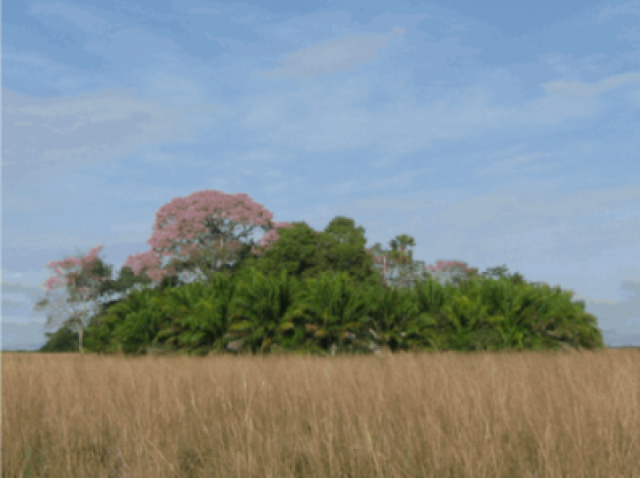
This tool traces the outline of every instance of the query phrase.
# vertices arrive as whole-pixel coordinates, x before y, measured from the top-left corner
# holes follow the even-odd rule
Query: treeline
[[[104,282],[100,287],[100,296],[129,292],[127,296],[102,304],[99,313],[90,319],[85,332],[83,346],[84,352],[112,354],[183,353],[193,355],[216,353],[266,353],[281,352],[322,354],[339,353],[367,353],[387,347],[392,351],[445,350],[470,351],[514,349],[559,349],[564,344],[577,348],[600,349],[605,347],[595,316],[585,312],[583,302],[572,302],[572,293],[538,283],[528,284],[520,274],[508,275],[505,267],[490,269],[481,275],[475,270],[445,286],[424,273],[411,284],[405,274],[390,284],[374,264],[375,258],[365,247],[364,229],[348,218],[337,217],[320,234],[303,222],[293,223],[293,227],[280,229],[280,239],[258,256],[251,253],[252,244],[243,245],[235,261],[208,272],[206,279],[187,284],[179,283],[178,272],[195,270],[197,264],[186,261],[175,263],[178,273],[166,278],[155,288],[147,288],[152,282],[145,273],[135,276],[130,266],[122,266],[117,279]],[[78,352],[79,338],[76,332],[65,326],[50,335],[41,352]],[[398,263],[415,264],[404,248],[395,247],[391,256]],[[111,267],[96,260],[93,272],[111,277]],[[130,289],[137,284],[145,287],[140,291]]]

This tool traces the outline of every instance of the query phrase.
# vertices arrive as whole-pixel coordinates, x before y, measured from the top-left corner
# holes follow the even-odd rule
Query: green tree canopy
[[[380,277],[373,268],[372,258],[365,250],[366,240],[363,227],[356,228],[353,220],[337,216],[327,227],[324,232],[318,233],[305,222],[293,222],[292,227],[279,229],[280,239],[263,250],[260,256],[248,258],[242,263],[242,269],[254,267],[264,274],[272,275],[284,270],[301,280],[317,276],[324,271],[348,272],[357,282],[380,282]]]

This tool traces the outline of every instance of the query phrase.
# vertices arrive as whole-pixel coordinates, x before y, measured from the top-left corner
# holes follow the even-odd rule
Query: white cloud
[[[390,38],[402,36],[406,30],[402,28],[394,28],[389,35],[351,35],[341,38],[334,39],[305,48],[288,54],[283,62],[285,66],[280,68],[262,73],[265,76],[290,77],[302,80],[319,76],[325,76],[340,71],[352,71],[358,66],[369,62],[377,57],[377,51],[385,47]]]
[[[604,20],[610,20],[617,16],[626,16],[630,15],[635,16],[640,16],[640,1],[634,1],[623,3],[617,5],[611,4],[604,7],[599,13],[597,17],[598,22],[602,22]]]
[[[210,105],[205,104],[184,108],[167,106],[157,101],[137,99],[133,90],[108,89],[97,93],[87,93],[74,97],[63,97],[44,99],[28,97],[3,88],[3,134],[11,140],[3,142],[3,186],[6,190],[23,188],[25,178],[49,183],[57,176],[63,176],[69,172],[127,156],[147,146],[177,141],[185,142],[193,138],[195,126],[189,123],[191,116],[212,111]]]
[[[640,82],[640,73],[626,73],[609,77],[597,83],[592,84],[588,84],[578,81],[560,81],[550,82],[544,85],[545,90],[550,94],[556,94],[583,97],[592,97],[628,84],[632,84]]]
[[[205,7],[200,7],[202,8],[192,8],[188,10],[189,13],[200,14],[214,14],[223,13],[223,10]]]
[[[51,15],[55,15],[62,19],[67,21],[72,24],[77,28],[90,32],[103,32],[108,28],[109,24],[108,22],[90,12],[85,9],[81,9],[70,5],[58,2],[48,3],[49,4],[39,3],[35,3],[31,5],[30,13],[41,16]]]

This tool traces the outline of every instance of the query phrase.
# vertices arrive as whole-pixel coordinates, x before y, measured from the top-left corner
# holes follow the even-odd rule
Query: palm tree
[[[407,264],[411,263],[412,259],[412,251],[408,251],[405,253],[407,246],[415,247],[415,241],[413,237],[404,234],[396,236],[396,238],[390,241],[390,245],[399,263],[403,264]]]
[[[416,244],[414,238],[405,234],[397,236],[392,240],[389,243],[392,249],[390,252],[390,257],[396,261],[397,263],[402,265],[400,268],[402,272],[401,274],[404,278],[406,274],[407,265],[410,270],[413,264],[412,251],[408,251],[406,250],[408,246],[415,247]]]
[[[267,353],[282,347],[297,346],[297,342],[301,335],[298,330],[302,325],[302,316],[296,305],[296,298],[300,286],[297,279],[283,270],[277,275],[272,276],[264,275],[252,267],[243,277],[238,279],[237,292],[230,303],[229,316],[230,322],[229,331],[224,337],[228,339],[236,339],[226,345],[235,350],[241,347],[250,348],[252,353]]]
[[[334,355],[338,347],[361,347],[366,346],[365,336],[371,322],[369,314],[371,307],[370,290],[353,286],[349,276],[346,272],[338,273],[330,271],[321,273],[318,277],[308,279],[301,290],[298,299],[296,315],[304,317],[306,332],[311,335],[312,341],[322,349],[331,348]]]

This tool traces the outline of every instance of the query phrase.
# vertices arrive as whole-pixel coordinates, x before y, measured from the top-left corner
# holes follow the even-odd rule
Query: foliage
[[[529,284],[521,274],[508,274],[506,266],[490,269],[480,275],[474,268],[445,286],[425,273],[410,289],[401,285],[409,279],[406,274],[388,285],[381,274],[373,267],[374,257],[366,247],[365,230],[349,218],[338,216],[320,233],[304,223],[279,224],[259,246],[245,244],[236,251],[235,261],[220,266],[217,271],[206,271],[206,278],[183,284],[177,277],[181,271],[193,271],[209,253],[206,246],[193,257],[176,256],[155,288],[145,266],[138,264],[137,272],[127,265],[121,267],[118,279],[102,281],[99,291],[102,296],[124,293],[123,297],[104,302],[86,330],[85,347],[87,351],[101,353],[146,354],[157,350],[194,355],[225,352],[242,353],[368,353],[375,348],[388,347],[392,351],[448,350],[467,351],[515,349],[559,349],[563,343],[578,348],[604,348],[595,317],[584,311],[584,304],[572,302],[572,293],[540,283]],[[378,244],[372,249],[400,265],[413,267],[416,263],[407,247],[416,244],[410,236],[402,235],[391,241],[391,251],[382,251]],[[50,335],[44,350],[64,349],[73,345],[68,328]],[[110,276],[111,269],[98,260],[93,263],[90,271],[100,276]],[[137,284],[144,286],[141,291],[132,287]]]
[[[366,250],[374,257],[375,267],[382,276],[383,282],[386,286],[397,288],[412,288],[418,282],[431,277],[434,271],[445,270],[454,270],[458,273],[454,275],[452,282],[455,285],[475,274],[476,270],[467,268],[465,263],[454,261],[438,261],[437,266],[426,267],[424,261],[413,260],[412,250],[406,250],[408,246],[415,247],[415,240],[410,236],[403,234],[397,236],[389,242],[391,250],[384,250],[378,242],[371,248]]]
[[[183,198],[176,198],[161,207],[157,213],[152,236],[148,242],[153,249],[147,252],[130,256],[125,264],[132,266],[134,273],[138,274],[145,266],[150,278],[159,283],[163,276],[176,274],[171,264],[163,268],[162,261],[163,257],[172,256],[177,257],[180,261],[188,259],[197,263],[201,270],[206,273],[220,271],[220,267],[235,260],[237,251],[241,248],[240,238],[247,238],[256,226],[271,233],[272,229],[286,225],[271,222],[273,214],[245,194],[237,194],[233,195],[213,190],[202,190]],[[239,225],[245,226],[243,231],[236,235],[235,228]]]
[[[126,353],[143,353],[153,347],[200,355],[211,352],[266,353],[285,351],[300,353],[328,353],[332,350],[354,353],[386,346],[392,351],[441,350],[473,351],[515,349],[559,349],[562,343],[578,348],[604,348],[601,332],[596,326],[596,318],[585,312],[583,304],[570,302],[572,294],[543,284],[529,284],[512,278],[488,279],[484,276],[474,277],[455,286],[428,279],[418,283],[414,289],[387,288],[376,282],[357,282],[348,272],[328,270],[299,279],[285,267],[270,275],[250,266],[235,274],[222,273],[211,283],[195,282],[176,289],[135,291],[123,302],[112,307],[99,326],[89,329],[91,336],[86,346],[96,352],[121,350]]]
[[[279,231],[280,237],[278,241],[268,247],[259,248],[259,255],[247,258],[241,269],[247,270],[252,268],[264,274],[276,274],[283,270],[298,278],[307,277],[317,265],[317,233],[304,222],[294,223],[292,228],[284,228]]]
[[[333,220],[322,233],[318,233],[304,222],[294,222],[292,227],[279,229],[280,237],[278,241],[261,250],[259,256],[248,258],[238,270],[254,268],[263,274],[278,274],[282,269],[299,280],[316,277],[324,271],[346,272],[357,282],[379,283],[379,278],[373,267],[372,257],[363,249],[366,242],[363,228],[355,228],[353,220],[339,217]]]
[[[57,352],[77,352],[79,349],[79,340],[78,333],[72,330],[67,326],[63,326],[53,333],[44,333],[48,341],[37,351],[46,353]]]
[[[419,346],[422,337],[426,337],[428,328],[436,323],[429,311],[420,311],[418,296],[410,290],[401,288],[387,288],[380,294],[375,289],[371,289],[370,299],[373,305],[371,314],[374,325],[373,337],[381,344],[388,346],[392,352],[403,350],[407,351],[411,348]],[[431,287],[429,282],[426,286]]]
[[[299,292],[299,285],[296,278],[288,274],[285,269],[281,269],[279,277],[268,277],[252,268],[249,274],[244,276],[244,280],[240,281],[237,292],[231,302],[231,322],[228,337],[239,341],[240,345],[250,348],[252,353],[259,351],[263,353],[271,350],[274,345],[282,345],[286,347],[292,346],[291,338],[295,341],[301,336],[295,333],[296,324],[293,320],[301,315],[295,305],[294,296]],[[294,331],[293,336],[285,333]]]
[[[68,324],[62,326],[54,332],[49,332],[45,333],[47,340],[43,346],[37,351],[46,353],[57,352],[78,352],[79,348],[79,333]],[[94,318],[89,319],[86,332],[83,339],[85,343],[90,338],[89,327],[95,327],[97,323],[94,316]]]
[[[366,285],[358,287],[351,284],[350,275],[345,272],[337,272],[327,271],[322,273],[316,278],[306,280],[298,297],[297,308],[293,310],[294,316],[303,318],[306,332],[312,334],[312,342],[325,350],[331,347],[350,345],[362,346],[367,335],[367,331],[370,324],[369,289]]]
[[[48,278],[44,285],[49,292],[60,286],[66,287],[69,296],[65,300],[51,301],[49,296],[40,300],[34,305],[34,310],[40,310],[45,307],[51,307],[52,311],[44,327],[49,327],[57,322],[61,325],[77,332],[79,337],[78,344],[79,351],[82,352],[83,333],[85,329],[88,311],[84,308],[80,311],[70,309],[66,304],[80,302],[85,303],[91,299],[95,299],[101,283],[104,283],[111,274],[111,266],[106,266],[97,255],[102,246],[97,246],[86,255],[80,255],[80,257],[69,257],[61,261],[52,261],[47,265],[55,270],[56,276]]]
[[[366,250],[365,229],[346,216],[336,216],[321,233],[303,223],[273,223],[273,214],[244,194],[230,195],[208,189],[172,201],[159,209],[150,241],[153,251],[129,257],[116,280],[111,278],[112,268],[97,257],[98,246],[86,257],[53,263],[59,267],[81,266],[81,272],[65,276],[70,294],[90,290],[90,298],[103,299],[86,330],[86,349],[96,352],[139,354],[158,349],[198,355],[226,350],[256,353],[283,351],[325,353],[330,349],[357,353],[372,347],[386,346],[393,350],[447,349],[460,351],[538,348],[558,348],[562,342],[577,347],[599,348],[604,344],[595,318],[584,311],[584,304],[571,302],[572,294],[542,283],[528,284],[521,274],[508,274],[506,266],[490,269],[482,274],[460,262],[438,262],[437,268],[456,267],[463,273],[443,286],[426,272],[418,274],[422,262],[413,260],[414,238],[403,233],[389,242],[391,250],[383,250],[379,244]],[[65,327],[49,337],[45,350],[70,347],[69,324],[79,322],[79,349],[83,342],[83,316],[77,313],[65,322]],[[266,232],[257,244],[238,241],[258,226]],[[178,277],[181,272],[201,272],[195,282],[186,283]],[[172,256],[168,264],[162,267],[162,257]],[[249,228],[236,235],[238,224]],[[382,273],[373,265],[383,263]],[[399,271],[394,279],[386,273]]]
[[[331,221],[325,229],[324,233],[319,235],[318,256],[319,262],[316,276],[325,271],[346,272],[356,283],[370,283],[379,282],[378,276],[373,267],[373,257],[366,252],[365,246],[366,242],[365,229],[361,226],[356,228],[353,220],[339,215]]]

